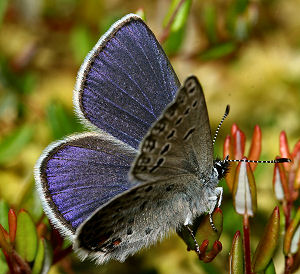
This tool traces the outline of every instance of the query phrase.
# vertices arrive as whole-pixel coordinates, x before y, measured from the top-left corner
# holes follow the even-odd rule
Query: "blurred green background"
[[[160,41],[164,41],[163,45],[180,80],[192,74],[198,77],[204,88],[212,129],[216,127],[228,103],[231,107],[231,113],[222,128],[216,143],[216,155],[221,156],[224,137],[229,134],[232,123],[237,123],[250,140],[254,125],[259,124],[262,130],[262,159],[272,159],[279,154],[279,132],[285,129],[291,148],[300,137],[300,0],[275,0],[185,1],[169,31],[166,32],[168,21],[179,1],[173,0],[150,1],[132,0],[0,0],[0,198],[17,210],[21,208],[26,208],[37,221],[42,213],[41,205],[34,189],[33,166],[44,148],[51,142],[72,133],[84,130],[73,114],[72,93],[78,69],[86,54],[113,22],[128,13],[144,10],[147,23]],[[228,255],[234,233],[241,228],[241,219],[233,212],[232,201],[225,184],[221,183],[226,188],[222,208],[224,215],[224,230],[221,239],[223,250],[211,264],[200,263],[195,254],[186,251],[186,246],[175,233],[161,242],[127,259],[125,263],[111,262],[101,267],[89,262],[81,263],[74,254],[52,267],[50,273],[167,273],[225,273],[228,266]],[[259,165],[255,173],[258,192],[258,212],[253,220],[251,240],[254,248],[265,223],[276,203],[272,189],[273,165]],[[282,253],[279,249],[274,265],[280,274],[283,267]]]

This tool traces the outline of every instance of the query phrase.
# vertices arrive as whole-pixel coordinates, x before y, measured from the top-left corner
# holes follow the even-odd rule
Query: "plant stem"
[[[290,274],[291,272],[291,268],[293,264],[293,258],[289,256],[285,256],[285,267],[284,274]]]
[[[181,0],[178,4],[171,17],[168,23],[165,28],[164,28],[162,33],[159,39],[160,44],[164,43],[165,41],[168,37],[170,33],[170,31],[173,21],[174,21],[177,14],[179,10],[182,5],[186,0]]]
[[[246,274],[250,274],[252,273],[251,268],[251,261],[250,242],[250,228],[249,226],[248,213],[244,214],[243,223],[243,240],[244,252],[245,268],[245,272]]]

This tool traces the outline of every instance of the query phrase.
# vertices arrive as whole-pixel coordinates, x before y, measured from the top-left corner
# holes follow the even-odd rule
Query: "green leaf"
[[[279,208],[275,207],[271,216],[269,219],[264,231],[253,256],[252,265],[254,272],[259,272],[265,270],[268,265],[274,254],[277,245],[280,232],[280,217]]]
[[[7,265],[5,257],[2,251],[0,251],[0,274],[7,274],[8,272],[8,265]]]
[[[32,274],[37,274],[41,273],[41,272],[43,265],[44,258],[45,254],[44,241],[43,239],[40,239],[38,245],[37,253],[35,259],[34,264],[32,270]]]
[[[184,38],[186,25],[190,8],[192,1],[190,0],[185,0],[181,5],[170,27],[170,33],[168,38],[165,42],[164,44],[164,48],[167,54],[175,54],[180,48],[182,44]],[[182,0],[173,0],[170,7],[168,12],[164,20],[164,26],[166,27],[171,19],[178,6],[181,1]]]
[[[201,245],[204,240],[208,240],[209,242],[207,249],[207,252],[211,250],[216,240],[218,240],[222,232],[223,226],[223,215],[221,209],[217,208],[212,215],[213,222],[217,230],[217,232],[213,230],[209,220],[209,215],[197,217],[193,222],[192,226],[190,226],[194,234],[199,245]],[[196,248],[195,243],[188,229],[184,226],[177,230],[177,234],[182,238],[190,250],[195,250]]]
[[[15,245],[16,243],[16,250],[20,256],[28,262],[32,262],[35,258],[37,250],[37,241],[38,241],[36,228],[34,223],[33,222],[31,217],[26,211],[22,210],[21,210],[18,215],[17,225],[16,238]]]
[[[167,54],[170,55],[177,53],[181,47],[181,45],[183,41],[185,33],[184,29],[181,29],[175,33],[171,33],[170,35],[164,44],[164,49]]]
[[[43,209],[41,205],[41,201],[38,193],[36,192],[38,191],[27,191],[24,196],[19,206],[22,208],[23,208],[29,212],[34,222],[37,222],[41,217],[43,213]],[[33,181],[31,187],[34,187],[34,183]]]
[[[206,61],[214,59],[218,59],[228,55],[235,51],[236,49],[236,45],[232,42],[226,42],[228,43],[224,43],[216,45],[216,46],[209,49],[201,54],[200,57],[201,60]]]
[[[193,223],[193,231],[195,231],[195,235],[197,240],[197,242],[201,244],[204,240],[209,240],[209,245],[208,243],[207,251],[211,250],[212,249],[215,242],[215,241],[219,240],[220,237],[223,230],[223,214],[221,209],[220,208],[216,208],[212,214],[212,218],[214,225],[217,230],[217,232],[213,229],[209,219],[209,215],[203,216],[201,217],[203,218],[196,218]]]
[[[291,253],[293,254],[297,253],[298,249],[299,236],[300,224],[300,207],[299,207],[296,213],[296,214],[290,223],[287,229],[284,237],[284,241],[283,250],[285,255],[287,256]]]
[[[33,91],[35,86],[37,82],[37,76],[35,72],[29,70],[25,71],[22,73],[14,71],[9,60],[5,59],[5,57],[0,57],[0,62],[1,80],[3,85],[6,89],[10,89],[10,92],[13,92],[18,95],[28,94]],[[18,97],[19,101],[20,104],[24,104],[24,102],[22,102],[23,97]]]
[[[234,8],[236,12],[237,13],[241,13],[245,12],[246,8],[247,9],[249,2],[249,0],[236,0],[235,3]]]
[[[9,161],[18,155],[20,152],[31,139],[33,134],[33,127],[28,125],[24,125],[16,130],[14,132],[7,136],[1,141],[0,146],[0,164],[2,164],[5,162]]]
[[[207,3],[204,8],[204,26],[206,30],[206,33],[209,40],[212,44],[215,44],[217,41],[217,17],[215,5],[214,5],[211,3]]]
[[[90,50],[92,49],[93,45],[93,41],[90,34],[88,30],[85,26],[77,26],[72,29],[70,40],[70,45],[76,61],[78,62],[76,63],[81,63],[82,61]]]
[[[186,0],[181,6],[176,15],[171,27],[172,32],[174,32],[178,31],[186,26],[186,24],[188,17],[189,12],[192,1],[193,0]],[[176,0],[174,1],[178,2],[180,1]]]
[[[270,260],[270,261],[264,272],[264,274],[276,274],[275,266],[274,265],[273,260]]]
[[[229,261],[230,273],[235,274],[244,273],[244,262],[243,247],[241,235],[239,230],[235,234],[232,244],[232,248],[231,248]]]
[[[23,94],[29,94],[33,91],[35,86],[36,86],[37,80],[37,75],[35,73],[31,72],[27,72],[22,78],[20,84],[20,90],[21,90]]]
[[[34,263],[32,271],[32,274],[47,273],[48,273],[49,270],[51,266],[53,257],[53,253],[52,250],[49,245],[45,239],[40,239],[39,241],[37,253]]]
[[[47,118],[50,125],[50,127],[52,131],[52,135],[54,139],[59,139],[65,136],[74,132],[75,131],[77,132],[82,130],[82,127],[78,122],[73,114],[74,113],[69,113],[64,107],[63,105],[57,102],[52,102],[47,108]]]
[[[44,239],[43,241],[45,253],[44,257],[43,266],[41,273],[48,273],[53,261],[53,251],[51,245]]]
[[[2,200],[0,200],[0,223],[7,232],[9,228],[8,223],[8,215],[9,207],[6,201]]]
[[[226,22],[227,28],[232,34],[234,37],[236,30],[236,26],[238,18],[245,12],[248,7],[249,1],[250,0],[236,0],[229,8],[227,12],[226,18]]]

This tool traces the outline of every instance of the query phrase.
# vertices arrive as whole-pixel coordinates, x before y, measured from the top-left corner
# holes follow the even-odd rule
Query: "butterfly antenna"
[[[215,132],[213,140],[213,146],[216,140],[217,136],[222,124],[228,115],[230,110],[230,106],[228,105],[227,104],[226,109],[221,121],[220,122]]]
[[[227,156],[224,161],[227,162],[240,162],[257,163],[278,163],[291,162],[291,159],[285,158],[280,158],[273,160],[251,160],[245,159],[235,160],[237,159],[233,160],[229,160],[228,157],[230,156]]]

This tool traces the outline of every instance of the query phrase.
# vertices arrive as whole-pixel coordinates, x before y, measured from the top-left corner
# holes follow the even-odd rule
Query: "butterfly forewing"
[[[192,76],[187,79],[184,84],[178,91],[176,97],[172,103],[168,106],[160,117],[153,125],[146,135],[140,146],[140,151],[132,166],[130,174],[131,178],[140,181],[155,181],[178,175],[189,174],[198,175],[196,174],[211,172],[213,161],[213,152],[212,141],[207,110],[204,95],[201,86],[196,78]]]
[[[96,126],[135,148],[137,147],[151,125],[161,113],[167,104],[171,102],[179,86],[179,82],[175,73],[160,45],[152,32],[138,15],[131,14],[116,22],[99,41],[90,53],[83,64],[78,75],[74,96],[74,101],[78,115],[86,122]]]

